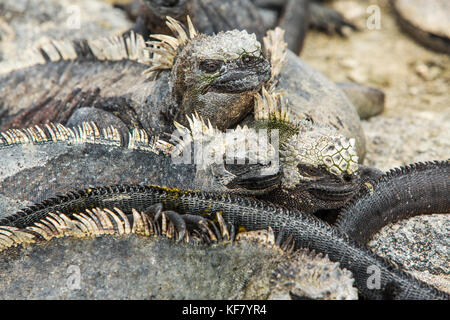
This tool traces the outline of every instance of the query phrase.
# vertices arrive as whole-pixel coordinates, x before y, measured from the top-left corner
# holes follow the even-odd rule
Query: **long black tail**
[[[449,189],[450,179],[450,160],[421,163],[417,163],[404,167],[393,169],[385,174],[373,184],[367,184],[365,189],[348,203],[341,212],[335,224],[337,228],[345,232],[352,238],[362,244],[367,243],[373,235],[386,225],[399,220],[409,218],[417,215],[437,213],[450,213],[450,194]]]

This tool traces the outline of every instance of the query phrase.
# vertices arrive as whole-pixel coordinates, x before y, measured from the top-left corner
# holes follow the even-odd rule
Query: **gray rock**
[[[450,257],[449,254],[450,240],[448,236],[450,233],[450,215],[437,214],[428,216],[420,216],[389,225],[382,229],[369,243],[369,247],[381,256],[383,256],[395,262],[421,279],[421,280],[440,284],[441,289],[450,292],[450,268],[448,262]]]

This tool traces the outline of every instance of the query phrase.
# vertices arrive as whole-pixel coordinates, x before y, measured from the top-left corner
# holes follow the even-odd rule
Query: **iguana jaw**
[[[254,58],[252,65],[244,65],[241,59],[224,62],[218,72],[210,75],[202,72],[198,68],[193,74],[198,76],[192,80],[193,87],[185,91],[182,103],[182,115],[193,113],[195,110],[201,116],[209,120],[220,129],[224,130],[235,125],[245,117],[251,110],[253,105],[254,93],[259,90],[270,79],[270,64],[265,58]],[[178,119],[182,123],[187,123],[182,119]]]
[[[299,164],[298,169],[304,177],[308,177],[309,181],[301,181],[295,188],[308,190],[316,197],[323,200],[332,201],[340,201],[349,198],[359,189],[361,177],[358,170],[352,174],[347,174],[342,177],[333,174],[327,171],[326,168],[317,168]]]
[[[245,190],[255,195],[265,193],[278,187],[281,183],[282,171],[278,170],[267,175],[266,170],[270,169],[270,167],[259,164],[252,165],[246,164],[241,165],[224,165],[228,172],[234,172],[235,178],[225,185],[226,188],[232,190]]]
[[[202,89],[201,93],[204,94],[208,92],[226,93],[237,94],[245,92],[256,92],[260,90],[263,84],[267,82],[270,78],[270,74],[271,70],[269,62],[265,58],[249,57],[245,57],[245,58],[224,63],[216,74],[212,76],[212,80]]]

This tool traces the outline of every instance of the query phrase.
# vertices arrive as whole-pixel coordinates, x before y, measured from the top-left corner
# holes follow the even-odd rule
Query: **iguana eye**
[[[200,69],[205,72],[210,73],[216,72],[221,67],[222,63],[221,61],[215,60],[205,60],[200,63]]]
[[[246,55],[242,57],[242,62],[245,64],[249,64],[254,63],[257,58],[252,56]]]

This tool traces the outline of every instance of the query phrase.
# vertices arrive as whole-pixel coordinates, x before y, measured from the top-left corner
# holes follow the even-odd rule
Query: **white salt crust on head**
[[[283,154],[282,161],[284,165],[283,172],[283,185],[287,187],[293,187],[301,181],[309,178],[302,177],[297,168],[297,164],[304,164],[316,167],[323,166],[331,173],[337,176],[342,176],[345,174],[353,174],[358,168],[358,157],[356,152],[355,139],[346,137],[339,134],[332,127],[326,126],[314,126],[302,122],[303,126],[300,126],[300,132],[292,137],[283,145],[284,149]]]
[[[245,52],[250,55],[259,57],[261,53],[261,43],[256,39],[256,35],[247,33],[247,31],[231,30],[233,31],[221,32],[216,35],[196,38],[192,40],[191,45],[195,52],[195,57],[199,58],[218,59],[218,60],[222,59],[227,60],[236,59]]]

